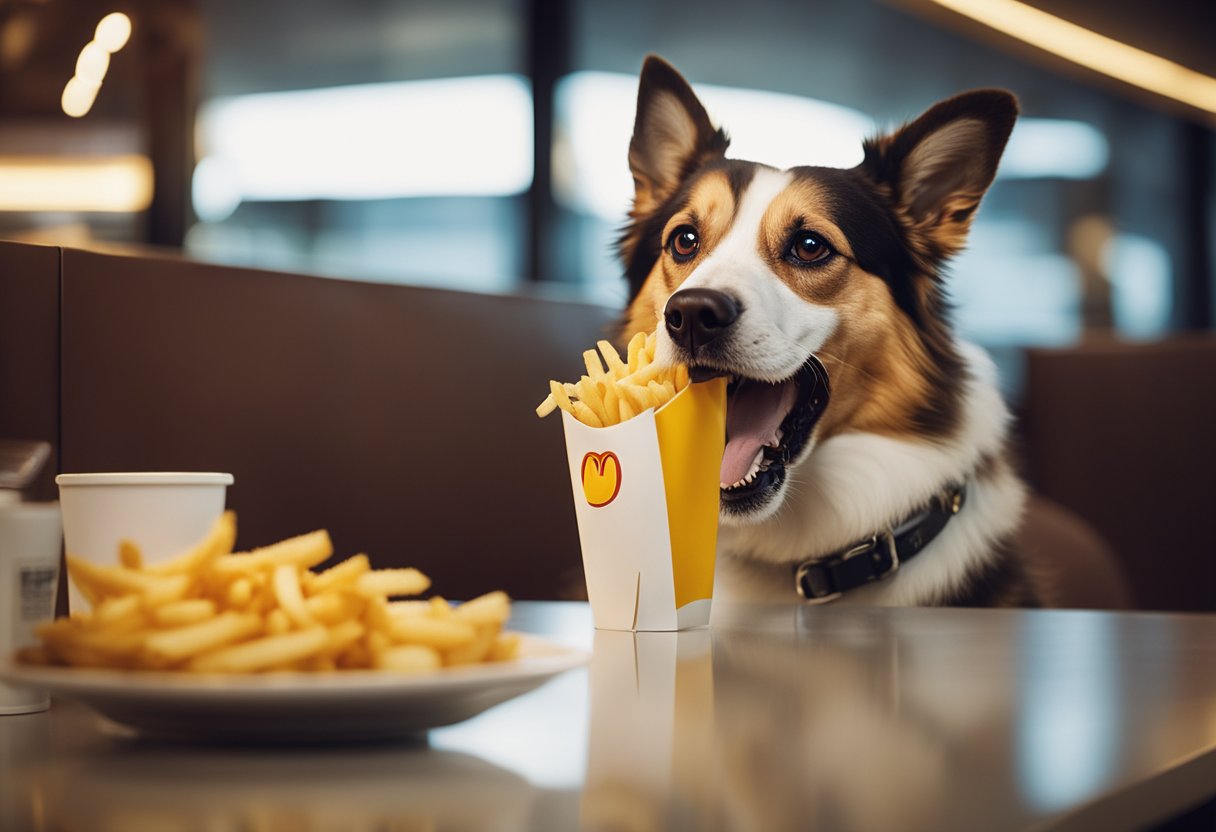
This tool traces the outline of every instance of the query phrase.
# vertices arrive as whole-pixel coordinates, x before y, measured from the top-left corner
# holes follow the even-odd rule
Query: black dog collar
[[[961,510],[965,502],[965,484],[949,485],[933,497],[928,508],[908,519],[897,527],[876,533],[869,538],[825,558],[805,561],[795,568],[795,582],[798,593],[809,603],[820,604],[835,600],[848,591],[888,577],[898,570],[899,566],[919,553],[944,529],[950,519]]]

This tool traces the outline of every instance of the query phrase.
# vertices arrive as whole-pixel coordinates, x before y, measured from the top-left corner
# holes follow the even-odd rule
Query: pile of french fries
[[[629,341],[626,358],[622,358],[614,346],[606,340],[597,341],[597,345],[603,356],[603,363],[594,349],[583,353],[587,373],[576,383],[550,382],[550,393],[536,409],[537,415],[543,418],[559,408],[570,413],[581,422],[592,427],[607,427],[621,423],[651,408],[659,409],[689,384],[689,374],[686,365],[662,366],[654,363],[656,334],[639,332]]]
[[[143,670],[174,670],[213,673],[248,673],[284,670],[378,669],[414,673],[456,665],[516,658],[520,637],[501,631],[510,613],[509,598],[496,591],[454,607],[438,596],[425,600],[391,600],[403,596],[419,596],[430,587],[430,580],[416,569],[372,569],[366,554],[356,554],[321,572],[312,571],[334,553],[327,531],[316,531],[248,552],[233,553],[236,531],[234,513],[226,512],[198,546],[168,561],[146,565],[136,544],[122,542],[117,565],[100,565],[68,555],[70,578],[93,607],[44,624],[37,631],[41,643],[18,654],[19,660],[30,663]]]

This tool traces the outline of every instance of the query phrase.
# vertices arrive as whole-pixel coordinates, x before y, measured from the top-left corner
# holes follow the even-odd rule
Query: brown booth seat
[[[128,257],[0,243],[0,322],[29,319],[18,343],[0,343],[0,435],[47,439],[56,446],[59,471],[216,470],[235,474],[228,503],[238,514],[238,546],[254,546],[325,526],[343,555],[366,550],[378,565],[416,565],[433,576],[435,591],[455,599],[502,587],[518,598],[555,598],[582,577],[560,422],[536,419],[534,409],[547,390],[547,378],[575,375],[583,351],[614,319],[601,307],[547,299],[493,296],[298,276],[149,257]]]
[[[1027,356],[1024,422],[1027,461],[1032,481],[1041,494],[1067,507],[1101,535],[1118,554],[1139,609],[1216,611],[1216,544],[1211,525],[1216,509],[1216,336],[1196,334],[1145,344],[1095,338],[1068,349],[1034,349]]]

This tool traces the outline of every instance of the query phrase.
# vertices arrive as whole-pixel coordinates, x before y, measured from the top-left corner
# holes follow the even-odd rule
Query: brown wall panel
[[[228,504],[238,511],[239,546],[254,546],[320,527],[329,528],[340,554],[367,551],[379,565],[418,565],[433,576],[436,592],[458,598],[501,587],[520,598],[557,597],[582,577],[560,422],[537,419],[533,412],[551,377],[577,376],[579,356],[613,318],[606,309],[578,304],[302,277],[169,260],[117,257],[68,250],[64,252],[63,351],[63,471],[142,470],[219,470],[236,475]]]
[[[61,252],[59,248],[0,242],[0,438],[40,440],[52,443],[52,457],[29,496],[39,500],[57,499],[53,480],[57,465],[59,390],[59,280]]]

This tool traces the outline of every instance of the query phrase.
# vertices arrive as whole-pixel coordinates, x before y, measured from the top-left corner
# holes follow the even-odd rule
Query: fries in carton
[[[630,344],[628,360],[622,359],[607,341],[599,344],[608,367],[601,367],[593,351],[585,354],[589,372],[576,385],[551,384],[552,396],[537,409],[541,416],[560,406],[589,598],[596,628],[614,630],[679,630],[708,624],[712,595],[719,502],[719,474],[725,431],[725,379],[690,385],[686,367],[659,367],[653,364],[654,336],[639,335]]]

